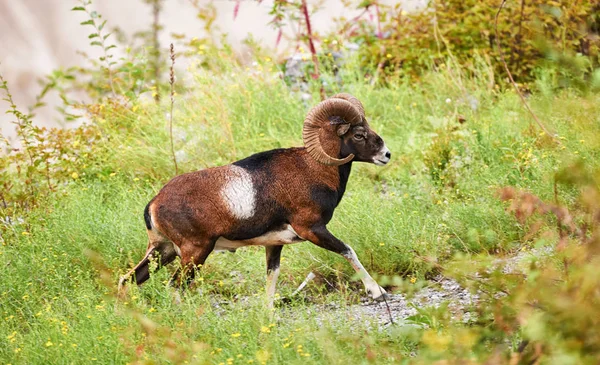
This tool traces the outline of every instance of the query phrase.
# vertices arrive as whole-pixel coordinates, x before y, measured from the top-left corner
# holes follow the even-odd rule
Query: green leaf
[[[77,7],[74,7],[70,10],[73,11],[85,11],[85,8],[80,6],[75,6]]]
[[[90,19],[90,20],[85,21],[80,23],[80,25],[94,25],[94,21]]]
[[[98,41],[94,41],[90,43],[90,45],[95,46],[100,46],[101,48],[102,44],[102,43]]]
[[[108,33],[107,35],[103,36],[104,40],[105,40],[113,33]]]
[[[105,20],[98,26],[98,30],[101,31],[104,27],[107,21]]]
[[[98,13],[96,11],[92,11],[90,14],[91,18],[96,19],[94,18],[98,18]]]
[[[88,38],[90,39],[99,37],[99,34],[97,33],[93,33],[89,35]]]

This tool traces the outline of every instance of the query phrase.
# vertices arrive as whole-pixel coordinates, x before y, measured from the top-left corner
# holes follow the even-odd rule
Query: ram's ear
[[[344,124],[340,124],[337,128],[337,134],[338,136],[342,136],[348,132],[351,126],[351,124],[350,123],[346,123]]]

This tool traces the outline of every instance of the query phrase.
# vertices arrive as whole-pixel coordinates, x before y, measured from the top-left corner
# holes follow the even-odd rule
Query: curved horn
[[[339,93],[337,94],[332,96],[331,98],[337,98],[345,100],[351,103],[360,113],[364,121],[366,122],[365,115],[365,111],[362,103],[357,98],[350,94],[346,93]]]
[[[324,151],[319,138],[319,132],[323,125],[330,123],[330,118],[334,116],[341,117],[344,121],[353,125],[363,122],[363,117],[352,102],[339,98],[330,98],[321,102],[311,109],[304,122],[303,133],[303,140],[309,154],[318,162],[328,165],[338,166],[346,163],[354,159],[353,153],[342,159],[335,158],[330,156]]]

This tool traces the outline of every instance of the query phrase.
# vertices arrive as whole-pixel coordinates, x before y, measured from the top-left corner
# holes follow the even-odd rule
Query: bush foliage
[[[407,74],[416,76],[432,67],[444,65],[449,58],[469,70],[473,68],[478,58],[488,59],[494,66],[494,73],[499,81],[507,77],[499,56],[496,43],[495,18],[501,1],[454,0],[430,1],[424,10],[414,13],[403,12],[399,4],[389,11],[381,11],[381,29],[378,33],[372,28],[354,30],[353,38],[364,45],[362,52],[365,64],[378,65],[390,77]],[[499,40],[509,68],[517,81],[528,82],[535,78],[534,70],[551,65],[557,68],[562,86],[569,80],[589,80],[599,66],[600,29],[599,6],[596,1],[508,1],[499,16],[498,27]],[[363,6],[373,6],[377,2],[367,2]]]

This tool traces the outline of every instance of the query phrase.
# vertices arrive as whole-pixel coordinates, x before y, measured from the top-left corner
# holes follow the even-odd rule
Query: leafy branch
[[[116,62],[111,60],[114,56],[108,52],[113,48],[117,48],[114,44],[108,45],[106,41],[110,37],[111,33],[105,34],[104,30],[107,20],[102,20],[102,15],[88,8],[92,4],[92,0],[79,0],[82,6],[77,6],[71,9],[73,11],[83,11],[88,15],[89,19],[80,23],[82,25],[87,25],[92,26],[95,30],[87,36],[91,40],[90,45],[101,48],[103,51],[103,56],[98,57],[100,61],[105,63],[104,67],[108,75],[108,81],[114,98],[117,96],[114,85],[114,76],[112,66],[116,64]]]

